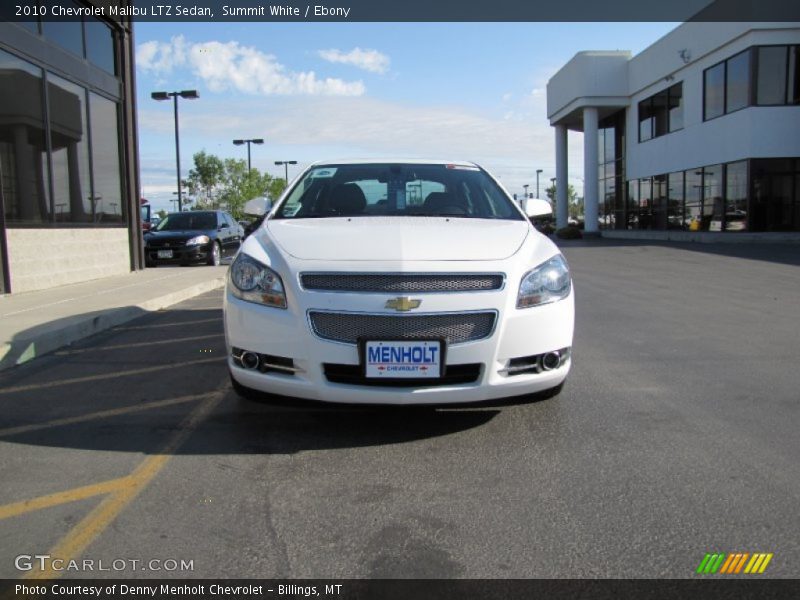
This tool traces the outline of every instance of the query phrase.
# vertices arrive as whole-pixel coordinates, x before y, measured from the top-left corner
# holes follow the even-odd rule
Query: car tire
[[[221,250],[219,242],[214,242],[206,263],[210,266],[219,266],[221,263]]]

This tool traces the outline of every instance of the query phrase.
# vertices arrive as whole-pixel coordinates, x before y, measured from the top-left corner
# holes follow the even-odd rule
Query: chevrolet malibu
[[[439,404],[471,402],[560,390],[570,369],[574,316],[574,292],[567,262],[553,243],[535,230],[527,217],[539,216],[543,200],[525,200],[520,208],[490,174],[471,162],[384,160],[316,163],[307,169],[270,209],[262,225],[245,240],[229,271],[224,300],[224,318],[229,370],[236,393],[249,399],[264,393],[330,402],[386,404]]]

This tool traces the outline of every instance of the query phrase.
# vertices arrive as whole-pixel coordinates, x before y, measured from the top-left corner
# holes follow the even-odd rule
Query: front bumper
[[[151,263],[165,264],[172,263],[186,263],[206,261],[208,258],[213,246],[213,241],[206,244],[191,246],[179,246],[175,245],[168,247],[155,247],[145,246],[145,254],[146,260]],[[172,258],[159,258],[157,253],[161,250],[171,250],[173,254]]]
[[[321,339],[312,332],[308,322],[308,311],[347,307],[347,311],[371,313],[383,310],[386,294],[303,293],[289,299],[289,309],[277,309],[243,301],[225,290],[225,327],[229,367],[233,378],[243,386],[263,392],[324,402],[404,405],[478,402],[534,393],[554,388],[564,381],[571,367],[571,353],[567,352],[559,367],[548,371],[507,372],[512,360],[571,348],[574,317],[574,292],[559,302],[521,310],[516,308],[516,290],[502,290],[473,294],[432,295],[424,299],[430,313],[490,309],[498,312],[495,328],[488,338],[447,346],[446,366],[479,366],[477,377],[469,383],[422,384],[411,386],[356,385],[332,381],[330,365],[336,365],[341,370],[359,365],[358,346]],[[246,370],[231,354],[241,349],[292,360],[293,372]]]

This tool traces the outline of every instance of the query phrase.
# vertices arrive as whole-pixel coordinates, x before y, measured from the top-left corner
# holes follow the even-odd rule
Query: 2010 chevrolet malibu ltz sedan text
[[[570,370],[574,315],[574,295],[568,265],[556,246],[533,228],[528,219],[544,201],[526,199],[524,212],[489,174],[475,164],[464,162],[384,160],[318,163],[308,168],[273,206],[263,224],[246,240],[231,266],[224,299],[224,321],[232,384],[239,394],[250,398],[261,392],[331,402],[392,404],[459,403],[559,390]]]

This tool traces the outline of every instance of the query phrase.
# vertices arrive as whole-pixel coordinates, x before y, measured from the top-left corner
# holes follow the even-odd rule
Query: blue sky
[[[298,168],[313,161],[350,157],[404,156],[476,160],[498,176],[511,192],[521,192],[523,183],[535,185],[535,170],[543,168],[542,185],[555,175],[553,132],[546,119],[546,81],[577,52],[584,50],[631,50],[635,55],[675,27],[675,23],[295,23],[138,23],[136,27],[138,111],[143,194],[159,208],[170,208],[176,185],[172,103],[151,101],[150,92],[160,90],[198,89],[200,100],[180,100],[181,164],[184,176],[192,166],[191,155],[201,149],[222,157],[246,158],[246,148],[232,145],[234,138],[265,138],[265,145],[252,147],[252,166],[282,176],[284,167],[274,167],[274,160],[299,160]],[[579,134],[570,134],[570,180],[580,192],[582,185],[582,142]]]

